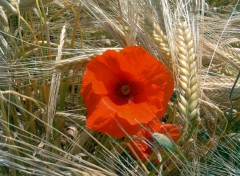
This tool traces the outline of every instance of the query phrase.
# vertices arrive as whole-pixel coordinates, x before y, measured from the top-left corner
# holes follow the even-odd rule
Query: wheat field
[[[0,176],[26,176],[31,175],[38,176],[110,176],[114,175],[131,176],[169,176],[173,175],[194,176],[240,176],[240,37],[240,0],[78,0],[0,0]],[[90,130],[85,126],[87,112],[80,91],[85,70],[87,64],[95,55],[100,54],[109,49],[117,51],[131,45],[138,45],[144,48],[168,68],[174,77],[174,95],[169,102],[163,121],[170,124],[176,124],[181,127],[181,135],[175,144],[175,150],[161,150],[161,144],[156,144],[160,149],[154,152],[162,159],[160,163],[153,163],[150,159],[145,161],[129,153],[125,140],[119,139]]]

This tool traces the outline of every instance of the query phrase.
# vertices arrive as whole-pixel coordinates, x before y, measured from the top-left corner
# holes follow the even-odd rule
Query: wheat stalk
[[[61,71],[78,70],[79,70],[85,66],[93,57],[91,57],[95,54],[91,54],[83,58],[75,57],[76,58],[65,59],[57,62],[53,64],[53,68]]]
[[[210,102],[205,100],[206,98],[203,96],[204,99],[201,99],[201,106],[202,106],[209,110],[209,111],[212,115],[211,114],[212,119],[210,120],[215,121],[215,125],[218,126],[219,124],[219,122],[223,122],[223,126],[224,126],[221,132],[218,136],[214,136],[215,134],[216,129],[214,129],[214,131],[212,135],[213,136],[215,137],[215,140],[219,140],[224,134],[227,128],[228,122],[228,121],[225,116],[222,110],[217,106]],[[209,139],[208,143],[210,141]],[[205,118],[207,118],[206,116]]]
[[[47,120],[48,127],[47,125],[46,131],[47,141],[50,141],[50,138],[52,134],[52,127],[51,129],[53,122],[53,118],[54,116],[57,103],[57,98],[59,90],[61,75],[61,73],[53,73],[51,83],[49,99],[48,104]],[[56,57],[56,61],[60,60],[62,56],[62,49],[63,47],[66,34],[66,26],[64,25],[61,32],[60,39],[60,43],[58,47],[58,52]]]

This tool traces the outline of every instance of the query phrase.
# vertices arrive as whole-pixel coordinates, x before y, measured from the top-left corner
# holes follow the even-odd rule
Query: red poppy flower
[[[177,125],[167,124],[161,124],[158,120],[154,120],[152,121],[142,128],[138,132],[131,143],[130,144],[133,149],[140,159],[144,159],[149,158],[149,157],[152,153],[151,143],[153,140],[152,136],[154,132],[155,133],[159,133],[163,134],[169,138],[176,142],[179,139],[180,135],[180,129]],[[132,152],[131,150],[128,151]]]
[[[123,49],[119,52],[112,50],[105,51],[102,55],[98,55],[87,64],[85,76],[83,75],[81,92],[88,113],[86,125],[90,129],[119,138],[129,135],[136,134],[139,129],[140,124],[145,124],[149,122],[157,116],[161,117],[164,115],[167,104],[173,93],[174,84],[173,79],[170,73],[163,64],[162,64],[141,47],[137,46],[131,46]]]

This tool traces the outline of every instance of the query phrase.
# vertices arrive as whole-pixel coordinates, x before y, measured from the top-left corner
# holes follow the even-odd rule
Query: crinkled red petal
[[[152,141],[152,134],[156,132],[163,134],[170,138],[174,141],[176,141],[179,139],[180,135],[180,127],[176,125],[170,124],[162,124],[156,119],[155,119],[149,123],[144,127],[143,127],[138,131],[136,136],[133,142],[129,143],[137,154],[139,158],[144,159],[148,158],[152,153],[151,147],[147,144],[147,141]],[[130,151],[132,154],[131,150]]]
[[[145,103],[137,104],[131,103],[123,105],[117,105],[110,100],[107,96],[100,96],[96,94],[91,94],[88,102],[87,100],[86,106],[88,110],[87,120],[87,124],[90,129],[109,134],[118,138],[126,136],[126,134],[131,135],[136,134],[140,127],[140,124],[144,124],[148,123],[157,116],[152,111],[152,106],[146,105]],[[108,128],[108,126],[112,126],[114,128]],[[124,133],[122,129],[126,130]]]
[[[139,128],[139,124],[147,124],[157,116],[161,117],[164,115],[167,104],[173,92],[173,78],[167,69],[158,61],[142,48],[137,46],[127,47],[119,52],[109,50],[100,55],[96,56],[93,60],[89,62],[86,68],[86,74],[83,76],[81,92],[88,112],[87,119],[87,125],[90,129],[114,136],[118,138],[126,136],[126,133],[130,135],[135,134]],[[116,93],[116,85],[124,81],[131,82],[131,95],[128,101],[122,101],[120,96],[115,95]]]

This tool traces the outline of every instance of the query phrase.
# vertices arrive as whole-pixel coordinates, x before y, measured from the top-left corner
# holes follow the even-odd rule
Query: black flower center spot
[[[131,90],[129,85],[126,84],[121,86],[121,91],[122,95],[127,96],[125,95],[129,95]]]
[[[114,102],[117,104],[125,104],[131,102],[135,102],[136,98],[139,93],[140,89],[140,85],[137,82],[129,80],[121,80],[117,82],[113,85],[113,94],[114,96],[112,97]]]

